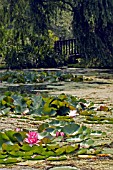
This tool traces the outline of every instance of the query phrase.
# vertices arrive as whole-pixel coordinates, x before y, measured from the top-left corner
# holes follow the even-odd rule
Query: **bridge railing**
[[[70,56],[75,55],[80,53],[76,44],[76,39],[71,39],[63,40],[59,39],[61,40],[55,41],[54,45],[54,49],[56,53],[63,55],[67,55]]]

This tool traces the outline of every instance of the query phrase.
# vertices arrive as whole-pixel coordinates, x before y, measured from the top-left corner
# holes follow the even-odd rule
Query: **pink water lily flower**
[[[65,137],[63,136],[65,135],[64,132],[61,132],[57,131],[56,133],[56,137],[61,136]]]
[[[39,143],[40,141],[38,138],[38,133],[36,132],[30,132],[27,134],[28,138],[25,138],[25,142],[26,142],[32,145],[35,144]]]

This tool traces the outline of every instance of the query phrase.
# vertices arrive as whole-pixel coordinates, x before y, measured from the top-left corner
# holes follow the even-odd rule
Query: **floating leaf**
[[[58,157],[50,157],[45,160],[49,161],[60,161],[67,160],[67,157],[65,156],[62,156]]]
[[[66,134],[76,134],[76,133],[80,127],[80,125],[72,123],[73,124],[65,125],[62,129],[62,131]]]
[[[42,151],[44,152],[40,153],[42,155],[47,157],[54,156],[55,156],[55,153],[52,151]]]
[[[41,140],[41,143],[46,144],[51,143],[51,140],[49,138],[45,137]]]
[[[47,146],[48,150],[53,150],[53,151],[58,148],[59,148],[59,144],[48,144]]]
[[[45,155],[43,154],[45,151],[47,149],[42,146],[34,146],[36,145],[32,146],[31,150],[32,150],[34,154]]]
[[[86,140],[80,143],[80,147],[83,148],[88,148],[94,144],[94,141],[91,139],[87,139],[89,140]]]
[[[46,115],[55,116],[56,114],[56,110],[54,108],[44,107],[42,111],[44,115]]]
[[[22,145],[21,150],[26,151],[34,150],[33,149],[34,145],[32,148],[28,143],[27,145],[26,143]]]
[[[17,139],[18,143],[22,144],[25,137],[25,134],[24,137],[20,134],[22,133],[15,133],[13,136]]]
[[[12,143],[6,134],[2,132],[0,132],[0,149],[2,149],[3,142],[4,143],[9,144],[13,144]]]
[[[73,142],[78,143],[83,141],[84,140],[84,136],[82,135],[78,135],[76,136],[70,137],[65,140],[68,142]]]
[[[12,145],[8,145],[10,144],[3,143],[2,148],[3,151],[9,152],[13,150],[14,151],[19,151],[20,148],[18,144]]]
[[[33,116],[33,117],[36,121],[39,120],[37,121],[45,120],[49,118],[49,115],[43,115],[41,116]]]
[[[28,156],[32,156],[33,155],[33,151],[32,150],[30,151],[25,151],[27,152],[21,151],[16,152],[18,151],[11,151],[9,154],[15,157],[22,157],[26,158]]]
[[[12,164],[20,162],[20,160],[15,158],[6,158],[4,159],[0,159],[0,164]]]
[[[39,156],[33,156],[29,159],[34,160],[45,160],[47,156],[37,155]]]
[[[80,115],[87,116],[89,116],[93,114],[95,114],[97,113],[93,110],[82,110],[80,113]]]
[[[63,147],[59,148],[55,151],[56,153],[56,155],[62,155],[64,152],[65,154],[66,148],[64,145]]]
[[[66,148],[66,153],[70,153],[73,152],[79,148],[79,145],[72,146],[68,145]]]
[[[49,127],[49,124],[45,123],[41,124],[38,128],[38,131],[39,133],[43,131],[48,127]]]
[[[53,120],[50,122],[49,121],[49,125],[51,125],[61,127],[67,124],[65,121]]]
[[[109,111],[109,108],[107,106],[103,105],[101,105],[100,108],[99,108],[96,110],[103,111]]]
[[[59,136],[55,138],[51,141],[53,142],[51,143],[60,142],[63,140],[63,136]]]
[[[14,101],[12,97],[8,96],[3,99],[8,103],[13,103]]]
[[[85,148],[81,149],[79,149],[76,154],[78,155],[82,155],[87,153],[87,149]]]
[[[102,153],[105,154],[112,154],[113,156],[113,148],[105,148],[107,147],[103,148],[103,149]]]
[[[3,99],[1,102],[2,105],[5,105],[7,102]]]
[[[4,109],[3,109],[0,111],[2,115],[7,115],[10,111],[10,109],[12,108],[8,107]]]

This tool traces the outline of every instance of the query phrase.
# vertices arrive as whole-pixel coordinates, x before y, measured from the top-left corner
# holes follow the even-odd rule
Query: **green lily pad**
[[[45,160],[49,161],[60,161],[67,160],[67,157],[65,156],[61,156],[57,157],[50,157]]]
[[[39,155],[37,156],[33,156],[28,159],[35,160],[45,160],[46,158],[46,156]]]
[[[21,161],[17,158],[18,159],[14,158],[6,158],[4,159],[0,159],[0,164],[12,164],[20,162]]]
[[[80,127],[80,125],[72,123],[70,124],[69,124],[65,126],[62,128],[63,132],[67,134],[72,134],[70,135],[75,134],[76,134],[78,130]]]
[[[7,152],[11,152],[12,150],[17,152],[17,150],[18,152],[20,148],[18,144],[11,145],[4,143],[3,142],[2,149],[2,150]]]

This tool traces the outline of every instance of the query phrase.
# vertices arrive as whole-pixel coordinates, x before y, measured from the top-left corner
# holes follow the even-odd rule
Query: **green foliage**
[[[63,58],[54,54],[53,45],[53,39],[52,34],[47,30],[51,30],[59,37],[61,36],[66,37],[75,37],[77,45],[77,52],[80,53],[87,65],[88,66],[99,67],[112,67],[113,55],[113,47],[112,43],[113,31],[113,4],[111,0],[95,0],[89,1],[80,0],[74,1],[75,0],[52,1],[54,0],[46,1],[42,0],[40,1],[18,0],[16,3],[14,0],[10,1],[5,0],[5,2],[0,1],[0,8],[1,12],[0,16],[1,20],[0,25],[0,38],[1,36],[0,45],[0,54],[5,60],[8,66],[12,68],[41,67],[55,67],[64,65]],[[73,36],[72,34],[70,29],[68,29],[73,27]],[[72,20],[72,25],[70,24]]]
[[[97,142],[107,134],[101,131],[95,130],[81,124],[75,123],[76,116],[74,119],[69,117],[68,114],[71,110],[75,109],[79,114],[78,116],[82,117],[82,121],[88,123],[92,122],[101,121],[105,120],[105,117],[99,116],[94,111],[95,108],[93,103],[85,101],[87,100],[76,98],[78,97],[62,94],[58,96],[51,96],[31,95],[23,94],[23,95],[16,93],[7,92],[0,97],[0,108],[1,116],[7,116],[11,117],[15,116],[15,119],[19,114],[21,119],[26,119],[30,117],[34,123],[40,122],[35,130],[38,133],[39,141],[38,145],[34,144],[32,146],[26,143],[25,139],[30,130],[30,129],[23,128],[18,130],[4,130],[0,131],[0,164],[15,164],[19,162],[28,161],[32,160],[33,161],[43,160],[54,161],[60,161],[68,159],[69,156],[73,157],[77,157],[85,155],[93,156],[98,157],[100,153],[104,153],[103,144]],[[104,107],[100,106],[100,110],[97,108],[97,112],[106,112],[110,111]],[[62,132],[64,136],[56,136],[57,132]],[[111,120],[106,118],[107,122]],[[5,114],[5,109],[8,109]],[[42,122],[43,119],[46,122]]]
[[[15,3],[15,1],[9,1],[5,0],[5,2],[4,3],[0,1],[1,13],[1,17],[2,19],[0,25],[0,33],[1,37],[0,44],[0,55],[4,58],[5,58],[6,63],[10,68],[14,68],[39,67],[46,67],[51,65],[52,67],[52,60],[53,62],[53,67],[56,66],[56,56],[54,56],[53,51],[53,46],[51,46],[51,40],[53,41],[52,37],[50,35],[49,37],[48,29],[49,31],[48,23],[50,22],[49,15],[53,12],[49,9],[51,9],[51,3],[43,1],[34,1],[32,2],[28,0],[29,1],[22,1],[20,0]]]
[[[34,95],[22,95],[12,92],[14,93],[7,93],[0,98],[0,105],[1,113],[2,115],[6,115],[9,113],[13,112],[16,114],[35,114],[38,116],[48,116],[48,115],[53,117],[56,116],[65,116],[69,114],[70,110],[77,110],[78,113],[83,113],[81,112],[85,110],[88,111],[90,108],[91,110],[92,105],[88,107],[85,105],[87,105],[87,101],[77,98],[78,97],[67,96],[64,94],[62,94],[58,96],[47,96],[47,97],[39,95],[38,96]],[[87,116],[87,112],[86,113]]]
[[[82,154],[91,154],[92,150],[94,155],[96,154],[96,146],[94,147],[93,145],[94,141],[88,138],[92,131],[87,130],[87,127],[83,127],[79,125],[74,123],[70,123],[69,126],[65,121],[62,125],[62,121],[58,121],[56,125],[53,121],[51,121],[48,127],[43,128],[41,133],[39,133],[39,136],[43,136],[41,140],[40,141],[39,145],[35,145],[31,146],[29,144],[25,143],[24,138],[25,140],[27,130],[25,131],[18,132],[10,130],[4,131],[5,132],[0,132],[0,164],[8,164],[13,163],[13,164],[21,161],[30,160],[39,160],[43,159],[52,160],[66,160],[68,154],[75,154],[75,156]],[[58,129],[62,131],[65,129],[65,137],[57,137],[56,138],[55,133]],[[68,133],[68,129],[65,127],[70,126],[70,133]],[[75,145],[71,140],[72,138],[75,139]],[[82,139],[77,141],[78,136]],[[49,130],[52,126],[52,130],[50,133]],[[84,149],[83,146],[87,145],[86,146],[88,147]],[[58,123],[61,126],[57,126]],[[68,142],[70,138],[70,143],[68,143]],[[43,131],[44,133],[46,135],[43,135]],[[85,135],[83,135],[84,133],[85,131]],[[99,134],[102,135],[102,133]]]
[[[73,33],[77,40],[77,44],[78,48],[85,59],[86,59],[87,66],[112,68],[113,58],[113,43],[112,45],[113,38],[112,40],[113,34],[113,4],[111,0],[101,0],[103,1],[98,0],[94,0],[85,2],[84,0],[79,1],[76,1],[74,6],[73,7],[73,13],[74,11],[73,20]]]
[[[72,73],[72,74],[66,72],[62,73],[62,71],[56,71],[58,72],[51,71],[53,72],[49,71],[39,71],[41,72],[33,71],[28,72],[30,71],[7,71],[5,72],[1,72],[0,75],[0,81],[10,83],[26,83],[24,84],[33,83],[42,83],[46,82],[51,83],[66,81],[67,82],[82,82],[83,80],[83,76],[81,75],[76,75]]]
[[[62,7],[60,8],[57,7],[57,9],[56,13],[55,18],[51,18],[51,28],[57,36],[62,38],[64,39],[68,39],[73,37],[72,28],[72,17],[73,19],[72,14],[73,16],[72,11]]]

